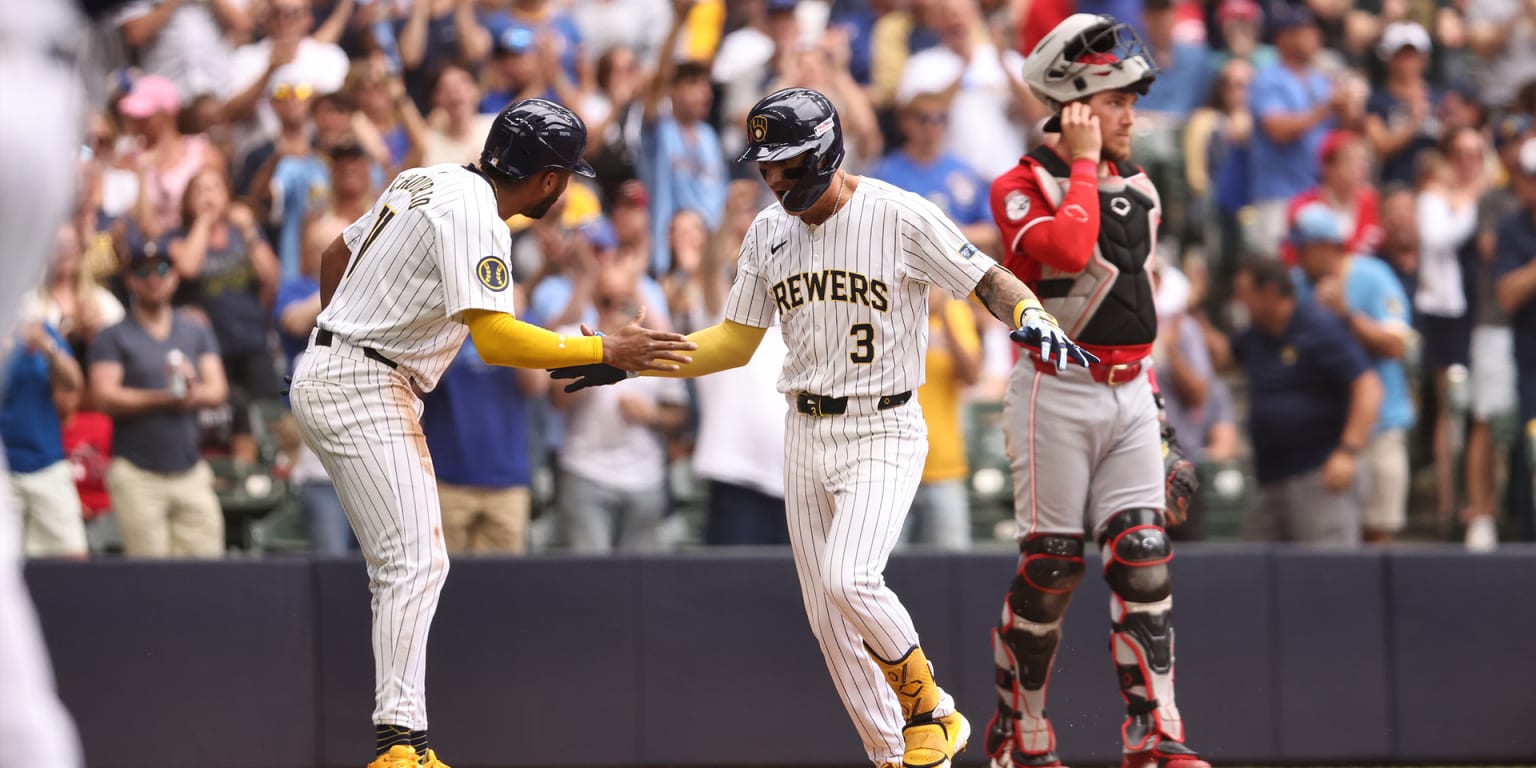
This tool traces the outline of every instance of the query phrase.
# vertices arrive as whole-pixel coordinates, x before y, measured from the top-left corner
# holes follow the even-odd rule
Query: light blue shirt
[[[991,221],[989,202],[989,185],[983,181],[978,173],[951,154],[943,154],[930,164],[920,165],[903,150],[886,155],[868,174],[873,177],[924,197],[939,207],[942,212],[961,227]]]
[[[1408,300],[1400,282],[1387,264],[1372,256],[1356,256],[1351,258],[1346,268],[1344,288],[1346,306],[1351,313],[1361,313],[1376,323],[1394,325],[1405,331],[1411,329]],[[1416,421],[1416,409],[1410,393],[1405,367],[1402,360],[1372,356],[1371,363],[1383,385],[1384,395],[1373,435],[1390,430],[1412,428]],[[1295,268],[1292,273],[1299,299],[1312,301],[1312,288],[1299,268]]]
[[[304,156],[286,157],[278,160],[271,179],[272,193],[280,214],[277,253],[281,266],[283,281],[299,278],[304,226],[313,207],[323,204],[329,193],[330,181],[328,164],[316,154]]]
[[[680,210],[692,209],[700,213],[711,231],[719,228],[723,213],[729,176],[719,138],[713,127],[702,121],[693,126],[692,141],[687,138],[678,122],[670,116],[664,116],[642,128],[638,170],[650,196],[651,233],[653,254],[652,269],[654,274],[663,274],[670,269],[670,253],[668,237],[672,217]]]
[[[1336,125],[1331,117],[1315,125],[1297,140],[1282,145],[1273,141],[1258,124],[1251,140],[1251,199],[1256,202],[1287,200],[1318,184],[1320,169],[1318,153],[1322,140]],[[1279,63],[1256,72],[1251,89],[1251,107],[1256,123],[1262,123],[1265,117],[1276,114],[1306,112],[1327,101],[1332,90],[1327,77],[1315,69],[1300,77]]]

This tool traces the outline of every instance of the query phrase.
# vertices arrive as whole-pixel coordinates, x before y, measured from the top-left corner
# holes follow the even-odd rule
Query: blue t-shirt
[[[552,275],[538,282],[528,301],[529,306],[524,318],[527,322],[544,327],[550,327],[552,319],[561,314],[570,301],[574,288],[570,278],[564,275]],[[664,317],[670,317],[670,311],[665,292],[657,282],[648,275],[641,275],[639,283],[640,296],[647,304],[649,317],[655,317],[658,312]],[[579,321],[595,328],[597,321],[597,310],[589,304],[583,311]]]
[[[317,155],[283,157],[278,161],[271,180],[274,202],[280,215],[277,246],[277,255],[281,265],[281,276],[284,280],[299,276],[303,231],[311,211],[321,204],[329,194],[330,182],[329,169],[325,161]]]
[[[872,54],[873,30],[877,17],[866,5],[843,12],[837,12],[830,25],[843,28],[847,32],[849,43],[849,55],[848,70],[853,79],[862,85],[870,85],[872,77]]]
[[[434,390],[425,396],[421,422],[438,480],[451,484],[485,488],[500,488],[529,485],[531,476],[527,398],[522,394],[515,369],[486,364],[480,357],[471,340],[467,339]]]
[[[1500,279],[1536,260],[1536,212],[1523,208],[1502,219],[1496,231],[1497,241],[1494,262],[1495,279]],[[1515,340],[1515,359],[1521,371],[1529,375],[1536,374],[1536,299],[1527,301],[1511,314],[1510,323]]]
[[[494,11],[479,14],[480,24],[490,32],[493,41],[499,39],[507,29],[513,26],[521,26],[532,30],[537,38],[547,31],[554,33],[556,42],[560,47],[560,63],[567,77],[573,82],[579,81],[578,62],[578,52],[582,43],[582,37],[579,27],[569,15],[556,13],[542,20],[533,20],[517,17],[505,11]]]
[[[1376,323],[1391,324],[1407,331],[1412,328],[1407,297],[1393,270],[1385,263],[1373,256],[1356,256],[1351,259],[1346,269],[1344,289],[1346,305],[1350,312],[1359,312]],[[1371,358],[1373,367],[1382,382],[1384,395],[1373,434],[1395,429],[1408,429],[1415,425],[1416,412],[1403,362],[1399,359]],[[1312,301],[1312,287],[1298,267],[1292,272],[1298,295],[1303,301]]]
[[[1330,99],[1331,86],[1327,77],[1314,69],[1300,77],[1281,64],[1258,70],[1251,87],[1251,106],[1256,124],[1251,141],[1251,170],[1252,200],[1258,202],[1289,199],[1318,184],[1320,171],[1318,153],[1322,140],[1336,124],[1331,117],[1316,124],[1297,140],[1284,144],[1276,144],[1261,127],[1263,119],[1274,114],[1307,112]]]
[[[12,472],[27,473],[40,471],[66,458],[62,443],[61,425],[53,400],[53,391],[47,357],[42,351],[28,351],[18,335],[14,338],[15,346],[5,363],[3,401],[0,405],[0,437],[4,442],[6,459]],[[53,326],[46,326],[46,331],[65,356],[70,354],[70,345]]]
[[[964,226],[992,221],[988,198],[989,187],[974,170],[952,155],[943,154],[930,164],[920,165],[904,151],[899,150],[884,156],[868,175],[924,197],[934,204],[958,225]]]
[[[1168,67],[1159,70],[1155,84],[1146,95],[1140,97],[1136,104],[1137,110],[1157,112],[1186,117],[1209,100],[1211,85],[1215,71],[1212,65],[1212,54],[1203,43],[1173,43],[1171,61]]]
[[[691,141],[686,137],[680,125],[669,115],[641,127],[641,150],[637,159],[640,176],[650,195],[653,274],[665,274],[670,268],[670,251],[668,239],[672,217],[678,210],[692,209],[702,215],[711,232],[719,227],[723,213],[729,176],[718,135],[707,122],[699,122],[693,128]]]
[[[291,279],[284,280],[279,287],[274,301],[271,322],[277,333],[281,349],[285,357],[287,370],[291,373],[296,359],[307,347],[308,335],[296,336],[285,331],[281,323],[282,314],[293,304],[309,299],[319,293],[320,286],[318,281],[308,276],[300,275]]]
[[[1364,352],[1340,320],[1311,302],[1298,302],[1293,318],[1284,333],[1277,339],[1253,326],[1233,337],[1233,351],[1243,366],[1250,390],[1249,427],[1257,481],[1267,485],[1320,468],[1339,443],[1348,415],[1354,381],[1370,367]]]

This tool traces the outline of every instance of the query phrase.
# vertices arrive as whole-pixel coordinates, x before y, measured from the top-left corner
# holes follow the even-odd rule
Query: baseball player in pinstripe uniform
[[[1085,530],[1097,541],[1111,591],[1111,652],[1129,714],[1122,729],[1125,768],[1209,768],[1184,742],[1184,728],[1174,701],[1170,582],[1167,565],[1173,551],[1164,529],[1165,513],[1177,523],[1193,490],[1191,465],[1182,459],[1170,430],[1162,429],[1149,355],[1158,328],[1150,276],[1160,212],[1158,193],[1142,169],[1129,162],[1135,102],[1155,77],[1155,68],[1134,31],[1111,17],[1077,13],[1056,26],[1026,59],[1024,79],[1057,114],[1046,127],[1062,134],[1060,143],[1035,149],[992,185],[992,207],[1003,237],[1008,267],[1030,284],[1068,331],[1102,362],[1064,371],[1035,355],[1020,356],[1005,399],[1021,557],[993,637],[997,677],[997,713],[989,725],[986,746],[994,768],[1059,765],[1052,728],[1046,718],[1046,686],[1061,632],[1061,619],[1082,576]]]
[[[544,368],[601,361],[629,371],[675,369],[692,345],[676,334],[649,331],[633,323],[607,336],[565,337],[515,319],[509,267],[510,233],[503,221],[514,213],[541,218],[562,194],[572,173],[593,175],[584,160],[585,127],[573,112],[549,101],[531,99],[512,103],[496,117],[478,166],[439,165],[401,172],[366,215],[347,228],[324,252],[321,273],[322,313],[292,380],[291,404],[304,439],[320,458],[333,481],[366,558],[372,596],[376,694],[375,722],[378,758],[369,768],[443,765],[428,746],[424,683],[427,636],[448,566],[433,468],[420,425],[420,392],[431,391],[469,334],[482,358],[489,364]]]
[[[806,609],[834,682],[874,764],[890,768],[945,768],[968,741],[970,726],[935,680],[910,617],[882,576],[921,477],[927,446],[923,416],[911,392],[923,383],[930,285],[961,296],[974,292],[994,314],[1018,329],[1014,336],[1060,367],[1085,360],[1023,284],[975,248],[928,200],[873,179],[851,176],[839,168],[844,153],[838,115],[826,97],[812,90],[796,88],[776,92],[756,104],[747,121],[749,146],[740,160],[754,161],[780,202],[757,215],[744,240],[723,323],[690,335],[700,348],[693,362],[665,375],[698,376],[746,364],[767,328],[778,318],[789,353],[778,386],[791,402],[786,431],[786,503],[791,539]],[[612,383],[625,375],[611,366],[585,366],[555,372],[558,378],[577,378],[572,388]]]

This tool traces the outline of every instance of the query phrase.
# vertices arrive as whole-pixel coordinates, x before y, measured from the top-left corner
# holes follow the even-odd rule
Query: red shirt
[[[1354,230],[1347,243],[1348,253],[1353,254],[1374,254],[1384,239],[1384,232],[1380,225],[1378,207],[1379,195],[1371,186],[1363,186],[1357,191],[1351,210],[1337,212],[1354,220]],[[1293,228],[1300,209],[1311,203],[1320,202],[1328,204],[1321,187],[1315,187],[1299,194],[1290,201],[1287,213],[1287,232]],[[1297,261],[1294,247],[1288,240],[1282,243],[1281,255],[1286,265],[1294,265]]]
[[[93,519],[110,510],[111,502],[105,486],[105,476],[111,457],[113,423],[106,414],[91,412],[77,412],[62,431],[63,448],[72,467],[85,518]]]
[[[1042,187],[1038,174],[1049,174],[1035,158],[1024,156],[1018,165],[994,181],[991,190],[991,208],[1002,237],[1003,265],[1033,289],[1038,287],[1044,267],[1071,274],[1082,272],[1096,250],[1100,225],[1098,165],[1089,159],[1071,162],[1070,184],[1059,205],[1053,205],[1050,197]],[[1081,344],[1107,365],[1138,361],[1150,354],[1152,344],[1113,346]]]

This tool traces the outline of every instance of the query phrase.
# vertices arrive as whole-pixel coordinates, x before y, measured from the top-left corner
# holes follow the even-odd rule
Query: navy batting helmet
[[[839,116],[830,101],[819,92],[805,88],[789,88],[772,93],[754,105],[747,119],[748,147],[737,161],[778,161],[810,153],[803,175],[781,200],[783,207],[792,213],[806,210],[827,190],[845,155]]]
[[[563,169],[587,177],[596,175],[591,167],[582,157],[586,143],[586,128],[578,116],[565,106],[543,99],[532,98],[512,102],[497,115],[487,136],[481,158],[481,166],[518,179],[526,178],[542,170],[554,168]]]

